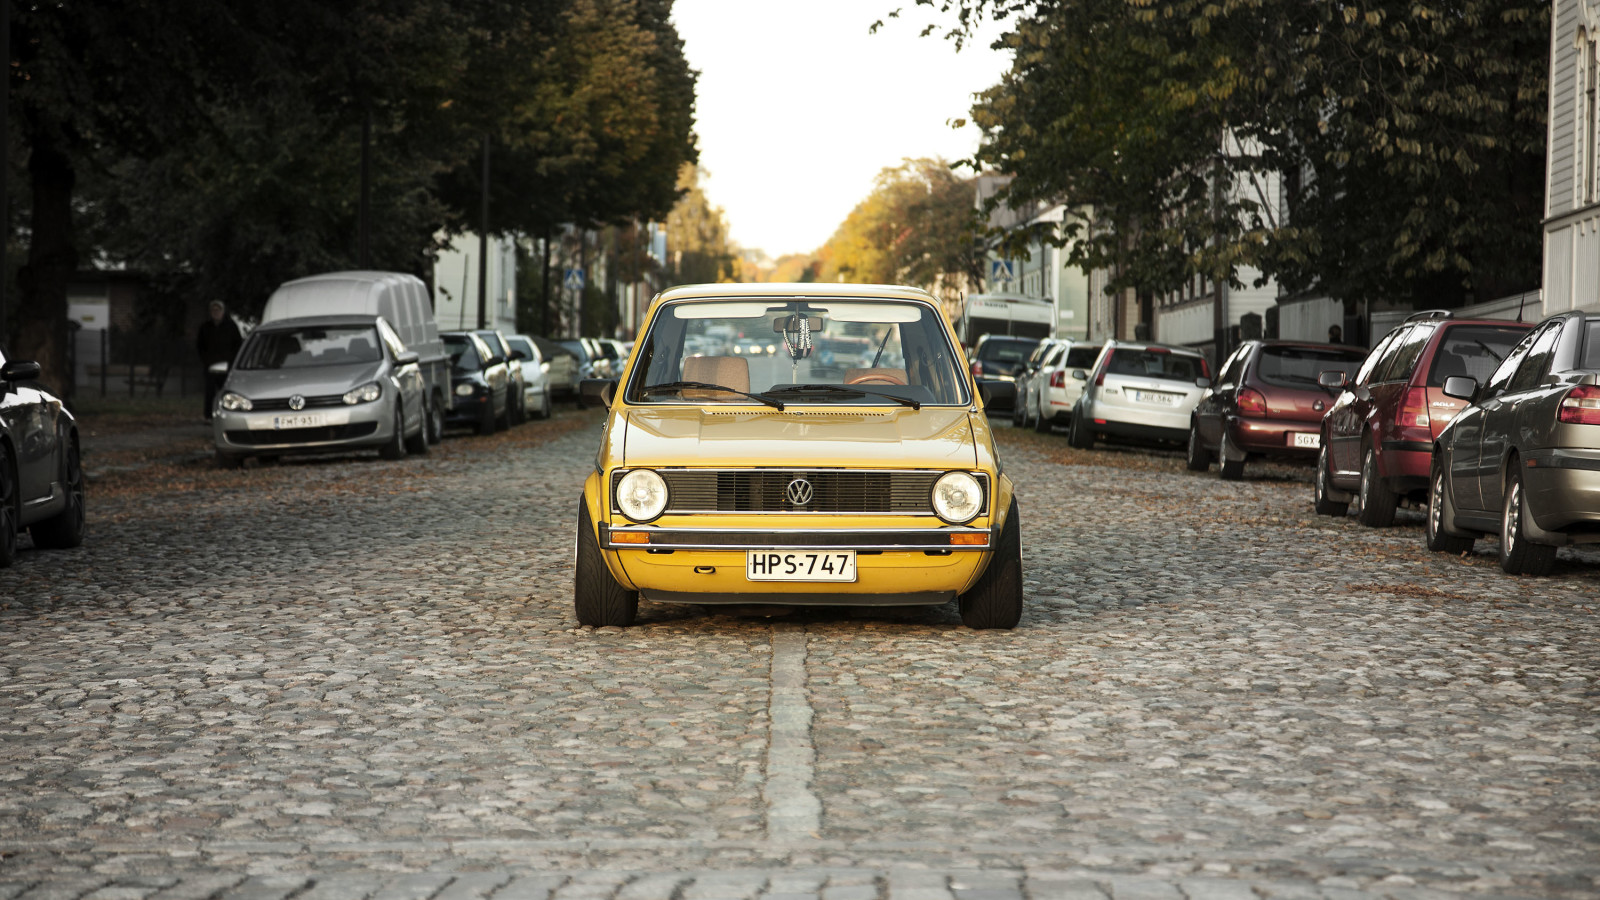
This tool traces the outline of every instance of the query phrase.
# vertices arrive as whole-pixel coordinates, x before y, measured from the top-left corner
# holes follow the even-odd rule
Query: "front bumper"
[[[376,401],[349,406],[311,408],[299,411],[277,410],[257,412],[218,411],[213,418],[213,436],[216,450],[240,456],[257,455],[277,455],[296,452],[329,452],[382,446],[392,438],[395,426],[391,391],[386,391],[385,396]],[[318,417],[316,425],[303,425],[308,414]]]

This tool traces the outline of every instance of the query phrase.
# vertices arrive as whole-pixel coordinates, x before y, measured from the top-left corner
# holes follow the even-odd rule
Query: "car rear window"
[[[1066,355],[1064,366],[1068,368],[1079,368],[1086,369],[1092,366],[1099,353],[1100,347],[1074,347]]]
[[[1027,340],[990,340],[984,342],[977,352],[978,359],[986,362],[1009,363],[1024,363],[1036,347],[1038,342]]]
[[[1256,376],[1267,384],[1289,388],[1317,388],[1319,374],[1328,371],[1342,371],[1349,378],[1365,359],[1365,353],[1358,349],[1342,350],[1309,347],[1269,346],[1262,349],[1256,368]]]
[[[1192,382],[1204,374],[1202,361],[1199,357],[1175,353],[1163,350],[1140,350],[1128,348],[1120,348],[1113,351],[1108,366],[1108,374],[1114,375],[1148,377],[1168,380]]]
[[[1485,383],[1516,344],[1529,333],[1527,327],[1502,327],[1483,325],[1458,325],[1447,328],[1435,353],[1426,384],[1430,387],[1442,387],[1446,378],[1454,376],[1472,377],[1480,384]]]

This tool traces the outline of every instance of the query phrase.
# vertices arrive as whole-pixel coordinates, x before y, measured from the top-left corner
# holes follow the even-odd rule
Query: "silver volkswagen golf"
[[[235,466],[247,458],[377,448],[384,459],[401,459],[407,452],[426,453],[424,386],[416,352],[407,350],[392,327],[379,315],[345,315],[285,319],[264,324],[252,332],[233,363],[214,410],[213,426],[217,460],[223,466]]]

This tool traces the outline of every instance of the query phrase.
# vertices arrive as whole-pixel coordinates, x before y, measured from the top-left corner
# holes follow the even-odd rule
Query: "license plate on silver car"
[[[296,415],[273,416],[272,421],[272,429],[276,430],[320,427],[328,423],[324,414],[300,414]]]
[[[747,580],[754,581],[836,582],[856,582],[856,552],[852,551],[747,551]]]

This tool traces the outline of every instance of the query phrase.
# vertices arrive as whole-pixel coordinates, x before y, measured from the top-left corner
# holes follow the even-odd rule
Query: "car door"
[[[1328,432],[1328,456],[1335,475],[1349,477],[1359,473],[1359,453],[1362,430],[1370,404],[1370,385],[1375,375],[1386,367],[1392,359],[1409,327],[1402,326],[1389,334],[1377,345],[1358,371],[1356,377],[1343,391],[1325,418]]]
[[[55,407],[44,392],[21,383],[0,386],[0,390],[10,389],[0,401],[0,416],[4,421],[4,428],[11,436],[17,457],[14,462],[18,479],[18,499],[23,511],[24,521],[28,516],[27,506],[50,498],[52,484],[57,480],[60,467],[57,457],[57,444]]]
[[[398,361],[400,355],[406,352],[406,347],[397,333],[386,320],[380,318],[375,322],[391,366],[391,379],[400,392],[404,416],[403,431],[409,433],[414,424],[425,419],[424,400],[425,392],[423,376],[419,362],[401,366]]]
[[[1489,407],[1498,407],[1499,397],[1507,391],[1510,382],[1537,337],[1537,332],[1531,332],[1512,349],[1477,391],[1475,403],[1460,411],[1450,425],[1449,458],[1451,499],[1459,511],[1487,512],[1481,486],[1481,473],[1485,424]]]
[[[1484,406],[1483,422],[1478,468],[1478,485],[1483,509],[1491,512],[1500,510],[1503,503],[1504,467],[1507,459],[1518,446],[1517,427],[1523,407],[1536,399],[1548,373],[1562,322],[1558,320],[1546,323],[1531,335],[1527,352],[1519,362],[1504,391]]]

